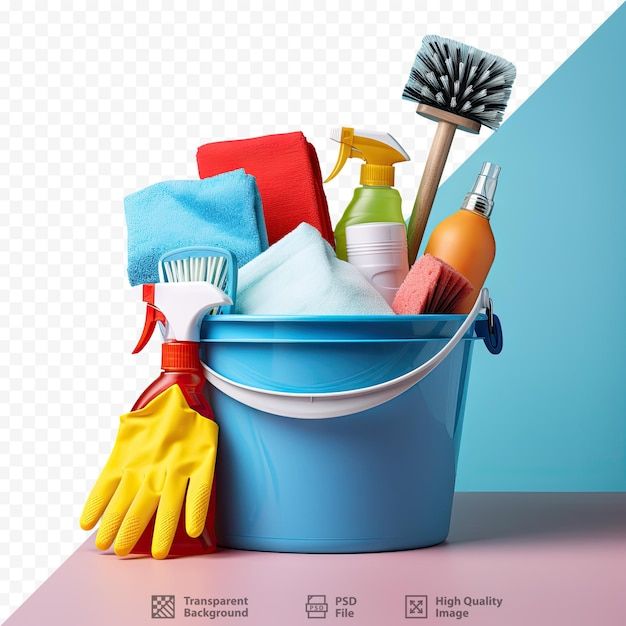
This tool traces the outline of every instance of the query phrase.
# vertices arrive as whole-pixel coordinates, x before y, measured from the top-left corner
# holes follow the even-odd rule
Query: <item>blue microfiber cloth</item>
[[[128,274],[131,285],[135,285],[158,282],[158,260],[164,253],[177,248],[196,245],[218,246],[230,250],[236,257],[240,268],[269,247],[260,197],[254,178],[240,169],[201,180],[178,180],[161,182],[125,197],[125,209],[128,232]]]
[[[355,267],[336,258],[334,250],[322,237],[318,229],[303,223],[241,269],[239,273],[236,305],[238,313],[247,314],[292,315],[370,315],[393,314],[392,310],[380,294]]]

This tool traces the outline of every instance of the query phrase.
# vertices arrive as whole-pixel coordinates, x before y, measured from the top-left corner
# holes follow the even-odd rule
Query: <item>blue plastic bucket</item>
[[[388,401],[368,409],[341,416],[299,419],[301,415],[276,414],[247,404],[230,391],[209,385],[211,402],[220,427],[218,465],[216,470],[219,544],[231,548],[288,552],[362,552],[410,549],[444,542],[448,532],[469,370],[474,340],[488,337],[486,317],[480,315],[429,375]],[[209,318],[202,324],[203,360],[216,375],[244,388],[269,391],[271,401],[283,394],[302,395],[337,392],[340,400],[351,390],[383,384],[429,362],[448,346],[467,318],[456,315],[358,317],[260,317],[226,315]]]

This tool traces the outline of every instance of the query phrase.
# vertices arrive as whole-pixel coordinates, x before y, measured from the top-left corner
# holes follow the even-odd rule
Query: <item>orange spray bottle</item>
[[[489,272],[495,257],[496,245],[490,223],[500,166],[489,162],[484,162],[473,188],[466,196],[461,209],[439,223],[433,231],[424,252],[439,258],[453,267],[462,274],[471,282],[473,289],[470,294],[458,302],[453,311],[455,313],[468,313],[475,302]]]

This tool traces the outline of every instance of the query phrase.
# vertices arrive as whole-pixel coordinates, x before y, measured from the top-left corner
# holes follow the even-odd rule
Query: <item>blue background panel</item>
[[[622,7],[524,103],[441,187],[427,231],[460,206],[483,161],[493,161],[503,165],[492,222],[498,248],[495,263],[487,282],[504,327],[505,348],[496,360],[484,350],[476,350],[470,384],[460,463],[458,490],[603,490],[626,490],[626,171],[625,158],[626,67],[621,60],[626,32],[626,7]]]

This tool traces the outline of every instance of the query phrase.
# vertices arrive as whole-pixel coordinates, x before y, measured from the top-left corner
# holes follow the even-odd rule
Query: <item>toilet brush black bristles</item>
[[[403,93],[404,99],[428,105],[473,120],[494,130],[499,127],[511,92],[511,88],[516,75],[515,66],[502,58],[462,43],[435,35],[427,35],[422,42],[422,46],[418,52]]]

